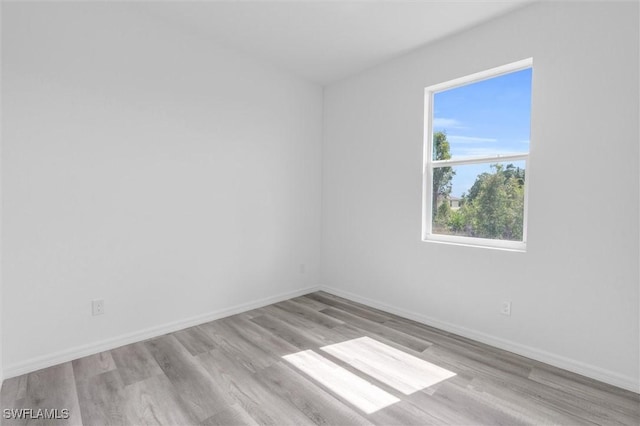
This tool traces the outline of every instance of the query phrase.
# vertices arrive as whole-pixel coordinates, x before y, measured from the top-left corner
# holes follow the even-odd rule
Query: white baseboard
[[[588,364],[562,356],[497,337],[478,331],[439,320],[351,293],[330,287],[311,287],[264,298],[223,309],[122,335],[31,359],[10,365],[0,371],[0,387],[3,380],[79,358],[162,335],[278,302],[320,290],[431,326],[542,362],[640,394],[640,381]]]
[[[17,376],[55,365],[129,344],[141,341],[183,329],[272,304],[319,290],[319,287],[310,287],[288,292],[240,304],[227,308],[192,317],[129,333],[50,354],[34,358],[7,366],[3,370],[1,376],[5,379]]]
[[[563,369],[640,394],[640,381],[636,378],[631,378],[618,373],[562,356],[494,336],[475,330],[460,326],[396,307],[348,292],[334,288],[323,286],[319,290],[341,297],[409,319],[486,344]]]

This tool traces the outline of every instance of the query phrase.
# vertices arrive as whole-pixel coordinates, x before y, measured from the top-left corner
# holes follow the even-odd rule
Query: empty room
[[[0,93],[0,425],[640,425],[640,1],[465,0],[383,1],[1,1]]]

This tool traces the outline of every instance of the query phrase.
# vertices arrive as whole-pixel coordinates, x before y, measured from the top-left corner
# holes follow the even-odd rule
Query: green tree
[[[493,173],[482,173],[476,179],[468,194],[463,198],[464,202],[460,212],[464,219],[464,235],[485,238],[515,240],[521,240],[523,231],[524,197],[524,190],[525,174],[524,170],[511,164],[506,166],[499,164],[492,164]],[[453,230],[451,222],[449,227]],[[455,224],[458,229],[459,224]]]
[[[436,218],[438,202],[438,196],[442,199],[448,198],[451,192],[452,186],[452,181],[455,171],[450,167],[439,167],[433,169],[432,207],[432,219]],[[437,132],[434,134],[433,147],[433,160],[446,160],[451,158],[450,149],[450,145],[446,136],[446,132]]]
[[[435,219],[435,223],[441,226],[446,227],[449,221],[452,211],[448,200],[443,200],[441,204],[437,209],[437,213]]]
[[[457,211],[452,211],[449,218],[448,225],[451,231],[455,233],[459,233],[463,231],[465,227],[465,223],[466,223],[464,215],[462,211],[456,210]]]
[[[520,186],[524,187],[525,175],[525,171],[519,167],[517,167],[512,164],[508,164],[504,170],[503,174],[506,179],[514,178]]]
[[[469,192],[466,198],[465,197],[465,201],[473,202],[480,192],[482,183],[490,176],[490,173],[485,172],[477,176],[476,180],[472,186],[469,190]]]

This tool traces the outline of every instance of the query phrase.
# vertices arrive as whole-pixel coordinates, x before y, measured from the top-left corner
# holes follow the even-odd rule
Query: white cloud
[[[461,123],[458,120],[450,118],[446,118],[434,117],[433,120],[432,124],[434,128],[459,128]]]

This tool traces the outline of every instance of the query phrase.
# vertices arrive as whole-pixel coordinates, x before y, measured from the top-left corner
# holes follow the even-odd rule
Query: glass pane
[[[531,104],[531,82],[532,70],[530,68],[435,93],[433,104],[433,160],[529,152]]]
[[[523,235],[525,161],[476,164],[434,168],[433,179],[433,196],[432,222],[432,233],[439,234],[465,236],[470,237],[522,241]]]

